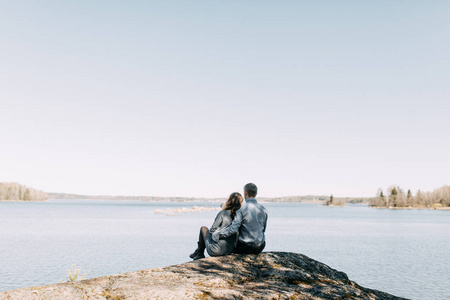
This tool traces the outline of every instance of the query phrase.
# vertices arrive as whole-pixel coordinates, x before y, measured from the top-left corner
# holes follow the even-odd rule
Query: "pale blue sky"
[[[224,197],[251,181],[260,187],[260,196],[322,194],[340,196],[372,196],[381,187],[397,184],[405,188],[428,190],[450,183],[450,142],[448,137],[450,104],[450,1],[168,1],[1,1],[0,6],[0,181],[14,181],[47,191],[87,194],[114,194]]]

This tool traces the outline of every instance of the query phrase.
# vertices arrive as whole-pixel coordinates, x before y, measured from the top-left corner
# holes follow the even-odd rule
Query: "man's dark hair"
[[[249,197],[255,197],[257,194],[258,189],[256,185],[253,183],[249,183],[244,186],[244,191],[246,191]]]

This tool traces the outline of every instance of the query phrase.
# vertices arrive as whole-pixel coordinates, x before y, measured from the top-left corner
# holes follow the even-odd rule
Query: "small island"
[[[346,199],[344,198],[336,198],[331,195],[323,204],[324,206],[337,207],[342,207],[346,205]]]

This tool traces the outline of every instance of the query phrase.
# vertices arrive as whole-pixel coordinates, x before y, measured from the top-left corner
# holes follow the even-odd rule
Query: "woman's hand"
[[[220,231],[216,231],[212,233],[211,237],[213,241],[217,242],[219,241]]]

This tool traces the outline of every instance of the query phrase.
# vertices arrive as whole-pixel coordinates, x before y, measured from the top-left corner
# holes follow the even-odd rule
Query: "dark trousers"
[[[265,246],[265,241],[260,247],[256,248],[252,247],[246,244],[239,241],[238,241],[237,245],[235,249],[234,253],[243,254],[258,254],[262,252]]]

